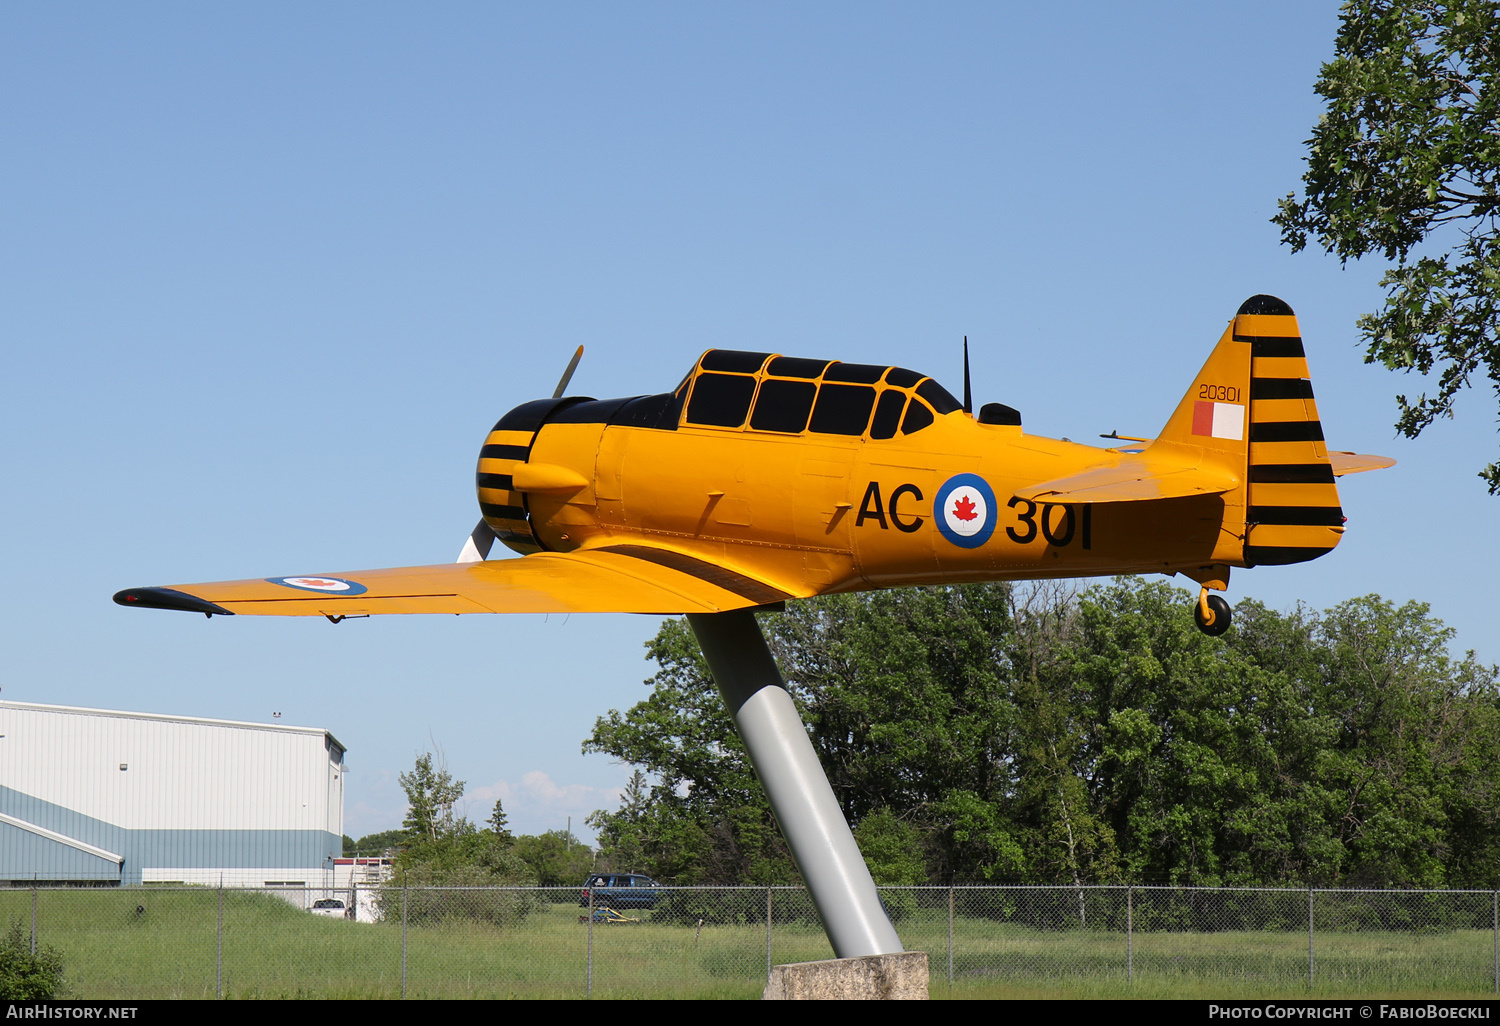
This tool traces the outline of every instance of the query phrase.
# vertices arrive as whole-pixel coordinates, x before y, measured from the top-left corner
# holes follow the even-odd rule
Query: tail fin
[[[1248,566],[1295,563],[1319,557],[1337,545],[1343,530],[1343,517],[1314,401],[1298,325],[1292,309],[1280,299],[1258,294],[1244,303],[1152,446],[1195,450],[1200,460],[1232,471],[1247,483],[1245,487],[1225,494],[1224,534],[1215,559]]]
[[[1251,351],[1249,481],[1245,559],[1247,565],[1287,564],[1314,559],[1332,550],[1342,537],[1344,519],[1315,402],[1300,332],[1291,307],[1275,297],[1255,296],[1242,306],[1233,326],[1236,340],[1247,342]]]

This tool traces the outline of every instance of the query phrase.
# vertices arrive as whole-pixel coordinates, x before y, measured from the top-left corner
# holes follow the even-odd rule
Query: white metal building
[[[334,860],[342,855],[344,747],[324,729],[8,702],[0,702],[0,885],[57,882],[218,884],[258,887],[279,884],[326,888],[333,884]]]

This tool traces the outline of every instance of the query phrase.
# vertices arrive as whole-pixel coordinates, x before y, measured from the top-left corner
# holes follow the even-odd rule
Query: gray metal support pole
[[[902,944],[880,902],[878,892],[860,853],[752,611],[742,610],[727,613],[687,615],[692,627],[814,901],[837,957],[844,958],[903,952]]]
[[[1133,886],[1127,886],[1127,981],[1133,984]]]
[[[401,988],[401,999],[405,999],[407,995],[408,932],[408,886],[403,875],[402,906],[402,932],[400,976]]]
[[[1314,984],[1314,908],[1313,889],[1309,884],[1308,896],[1309,944],[1309,990],[1313,990]]]

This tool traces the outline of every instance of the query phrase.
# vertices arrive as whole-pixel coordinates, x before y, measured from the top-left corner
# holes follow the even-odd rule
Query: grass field
[[[1322,932],[1315,939],[1314,981],[1309,991],[1306,930],[1133,932],[1127,976],[1127,939],[1123,930],[1043,930],[990,918],[956,917],[950,986],[947,910],[916,911],[898,924],[906,948],[929,951],[933,998],[1246,998],[1284,996],[1422,998],[1482,996],[1494,990],[1493,933],[1488,930]],[[225,892],[219,933],[220,897],[213,889],[41,890],[36,896],[37,940],[63,954],[69,998],[292,998],[398,998],[402,995],[403,935],[400,923],[358,923],[313,916],[279,898],[256,892]],[[765,984],[768,940],[763,919],[735,925],[653,922],[651,912],[626,912],[641,922],[593,927],[592,947],[577,904],[542,904],[518,924],[499,927],[450,919],[406,930],[405,994],[417,998],[581,998],[756,998]],[[805,913],[774,924],[769,959],[782,963],[833,957],[821,928]],[[0,890],[0,925],[31,927],[32,893]]]

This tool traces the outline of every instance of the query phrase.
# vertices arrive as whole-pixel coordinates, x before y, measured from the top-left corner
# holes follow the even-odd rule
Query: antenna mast
[[[972,403],[969,358],[967,339],[965,334],[963,344],[964,378],[963,409],[966,414],[972,415]]]

